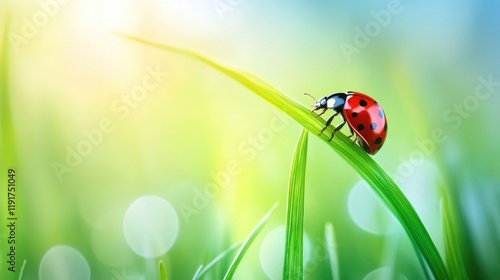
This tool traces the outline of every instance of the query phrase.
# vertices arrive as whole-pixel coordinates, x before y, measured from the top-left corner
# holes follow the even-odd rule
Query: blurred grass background
[[[498,4],[490,2],[371,1],[363,5],[330,1],[204,1],[69,1],[3,1],[0,5],[2,24],[10,13],[8,68],[10,108],[13,122],[19,187],[18,269],[27,260],[23,279],[34,279],[45,273],[49,250],[63,244],[77,251],[58,250],[81,257],[67,265],[90,270],[92,279],[119,279],[120,274],[145,280],[158,276],[157,261],[163,259],[170,279],[190,279],[200,264],[206,263],[236,242],[242,241],[275,201],[285,202],[290,166],[299,126],[234,82],[198,62],[132,43],[114,35],[118,32],[203,52],[229,65],[254,73],[304,105],[312,102],[303,92],[319,97],[337,91],[357,90],[373,96],[383,107],[389,122],[388,139],[374,159],[400,182],[442,252],[443,248],[438,184],[447,186],[458,209],[459,222],[465,241],[466,265],[471,278],[494,279],[500,275],[500,208],[497,113],[499,85],[493,85],[489,96],[483,100],[473,98],[481,79],[500,81]],[[305,228],[310,248],[305,270],[307,280],[330,277],[323,236],[325,222],[331,221],[335,227],[341,279],[374,279],[384,266],[411,280],[425,277],[408,240],[349,166],[315,137],[310,137],[306,178]],[[141,217],[163,226],[153,230],[175,241],[151,259],[136,253],[129,244],[140,241],[127,239],[123,219],[134,201],[147,195],[158,196],[175,209],[175,213]],[[246,254],[236,272],[235,279],[275,279],[282,249],[276,244],[284,241],[284,234],[271,234],[285,223],[285,208],[282,202]],[[103,134],[102,141],[59,179],[53,168],[54,162],[65,164],[68,152],[87,140],[84,131],[95,131],[103,120],[109,120],[115,129]],[[124,102],[151,72],[153,68],[168,74],[124,115],[113,106]],[[343,43],[356,48],[357,27],[365,33],[370,42],[348,57],[341,49]],[[421,160],[418,153],[423,154],[436,128],[447,137]],[[398,7],[382,27],[374,15],[390,7]],[[213,198],[202,193],[217,183]],[[175,215],[179,223],[169,222]]]

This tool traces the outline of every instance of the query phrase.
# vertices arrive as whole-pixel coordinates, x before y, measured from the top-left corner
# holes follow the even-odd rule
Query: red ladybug
[[[335,116],[340,115],[342,122],[336,126],[329,140],[332,140],[336,131],[340,130],[347,122],[351,132],[350,138],[354,135],[353,130],[356,135],[355,141],[368,153],[372,155],[376,154],[382,146],[385,141],[387,130],[387,120],[383,111],[379,104],[372,98],[359,92],[349,91],[345,93],[335,93],[317,100],[311,113],[323,109],[317,116],[323,115],[327,109],[333,109],[335,113],[327,119],[325,127],[321,130],[320,134],[324,132],[331,123]],[[307,95],[313,97],[307,93],[304,93]]]

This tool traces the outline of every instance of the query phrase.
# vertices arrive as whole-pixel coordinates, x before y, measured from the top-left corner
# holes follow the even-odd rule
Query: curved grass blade
[[[26,259],[24,259],[23,264],[22,264],[18,279],[18,280],[22,280],[22,279],[24,272],[27,260],[26,262]]]
[[[303,128],[299,139],[292,162],[292,164],[288,194],[286,216],[286,238],[284,260],[283,275],[284,279],[303,279],[303,231],[304,209],[305,183],[305,174],[307,154],[308,131]]]
[[[232,246],[221,253],[217,256],[209,263],[205,266],[200,266],[200,267],[197,272],[193,278],[193,280],[195,279],[199,279],[201,277],[206,273],[211,270],[214,266],[228,255],[238,248],[241,244],[242,243],[237,243]]]
[[[468,279],[467,273],[465,269],[465,263],[460,248],[464,248],[459,235],[458,234],[459,232],[455,216],[453,210],[454,208],[449,198],[449,193],[447,193],[443,187],[440,187],[442,199],[441,204],[441,210],[443,221],[445,244],[445,257],[447,266],[453,279]]]
[[[329,260],[332,273],[332,279],[335,280],[339,280],[340,278],[338,259],[337,255],[335,234],[333,225],[329,222],[325,224],[325,245]]]
[[[160,260],[159,263],[159,275],[160,275],[159,279],[162,280],[167,280],[168,278],[167,279],[167,274],[165,266],[163,260]]]
[[[131,40],[170,52],[184,55],[200,61],[212,67],[242,84],[254,93],[282,111],[312,133],[317,135],[353,167],[356,171],[371,187],[400,222],[410,239],[416,251],[420,251],[436,279],[450,279],[443,261],[422,222],[413,207],[397,185],[381,167],[366,153],[343,134],[338,132],[332,141],[327,141],[333,130],[330,126],[323,134],[319,135],[324,124],[323,120],[312,115],[306,107],[286,96],[262,80],[252,75],[226,67],[208,58],[193,51],[167,45],[163,45],[127,35],[119,35]]]
[[[196,271],[192,279],[195,280],[199,279],[201,276],[201,272],[203,268],[203,265],[200,265]]]
[[[271,215],[278,206],[278,202],[276,202],[263,218],[259,222],[252,231],[240,247],[229,268],[226,274],[223,279],[226,280],[232,279],[233,276],[241,260],[249,247],[257,235],[263,227]]]

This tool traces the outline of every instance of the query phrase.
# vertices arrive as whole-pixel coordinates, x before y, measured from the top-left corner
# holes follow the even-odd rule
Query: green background
[[[0,233],[1,274],[16,279],[25,261],[23,279],[43,279],[56,261],[61,276],[77,273],[84,280],[87,271],[92,279],[157,279],[159,259],[165,262],[169,279],[190,279],[200,264],[205,264],[231,245],[243,240],[276,200],[280,205],[250,248],[236,272],[235,279],[271,279],[280,278],[286,196],[292,156],[301,127],[233,81],[199,62],[138,44],[117,36],[116,32],[198,51],[227,65],[253,73],[307,107],[312,101],[304,92],[320,97],[331,93],[352,90],[369,94],[382,105],[389,121],[388,139],[374,159],[390,174],[409,197],[439,249],[443,253],[440,186],[448,187],[458,211],[460,229],[465,241],[465,265],[472,279],[494,279],[500,277],[500,194],[498,152],[498,111],[500,86],[498,16],[499,5],[490,1],[370,1],[364,4],[335,1],[165,1],[47,1],[3,1],[0,5],[2,27],[4,59],[2,70],[2,175],[10,168],[16,169],[17,253],[17,273],[6,272],[6,183],[2,183],[2,225]],[[410,242],[402,230],[347,163],[315,137],[310,136],[305,195],[306,279],[323,279],[332,277],[325,255],[323,231],[325,223],[331,222],[335,227],[341,279],[374,279],[387,270],[400,280],[425,278]],[[143,196],[161,197],[159,205],[142,205],[135,220],[143,231],[161,234],[150,239],[127,238],[126,213]],[[132,245],[161,252],[150,258],[136,253]]]

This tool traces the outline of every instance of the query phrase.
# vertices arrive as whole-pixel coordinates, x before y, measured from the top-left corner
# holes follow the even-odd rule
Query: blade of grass
[[[167,280],[168,278],[167,279],[167,274],[165,266],[163,260],[160,260],[159,263],[159,279],[162,280]]]
[[[170,52],[184,55],[200,61],[210,66],[237,81],[257,95],[288,115],[312,133],[317,135],[354,168],[359,175],[366,181],[400,222],[410,239],[416,251],[420,251],[436,279],[449,279],[447,270],[443,261],[422,222],[413,207],[397,185],[381,167],[366,153],[343,134],[338,132],[332,141],[327,141],[333,130],[330,126],[323,134],[319,135],[324,124],[323,120],[312,115],[306,107],[286,96],[262,80],[250,74],[228,68],[208,58],[193,51],[167,45],[159,44],[131,36],[119,35],[134,41]]]
[[[209,263],[205,266],[200,266],[204,269],[202,269],[198,272],[197,273],[193,279],[198,279],[213,268],[214,266],[231,253],[235,250],[241,246],[241,243],[236,243],[238,244],[235,244],[218,255]]]
[[[27,260],[26,262],[26,259],[24,259],[23,264],[22,264],[18,279],[18,280],[22,280],[22,279],[24,272]]]
[[[463,254],[459,249],[464,247],[458,234],[459,232],[454,212],[451,210],[454,209],[449,198],[449,194],[444,187],[440,187],[442,199],[441,204],[441,210],[443,221],[445,244],[445,257],[447,266],[453,279],[469,279],[465,267],[465,263],[463,258]]]
[[[337,255],[335,234],[333,225],[329,222],[325,224],[325,245],[329,260],[332,273],[332,279],[335,280],[339,280],[340,278],[338,259]]]
[[[255,238],[261,230],[271,215],[278,206],[278,201],[272,207],[254,228],[250,234],[247,237],[240,247],[229,268],[225,276],[224,275],[224,280],[228,280],[232,278],[241,260],[245,254],[247,250],[252,243]]]
[[[195,280],[199,279],[201,276],[201,272],[203,268],[203,265],[200,265],[196,271],[192,279]]]
[[[307,154],[308,131],[303,128],[293,157],[288,194],[286,216],[286,238],[284,260],[283,275],[284,279],[303,279],[303,231],[304,209],[305,183],[305,174]]]

